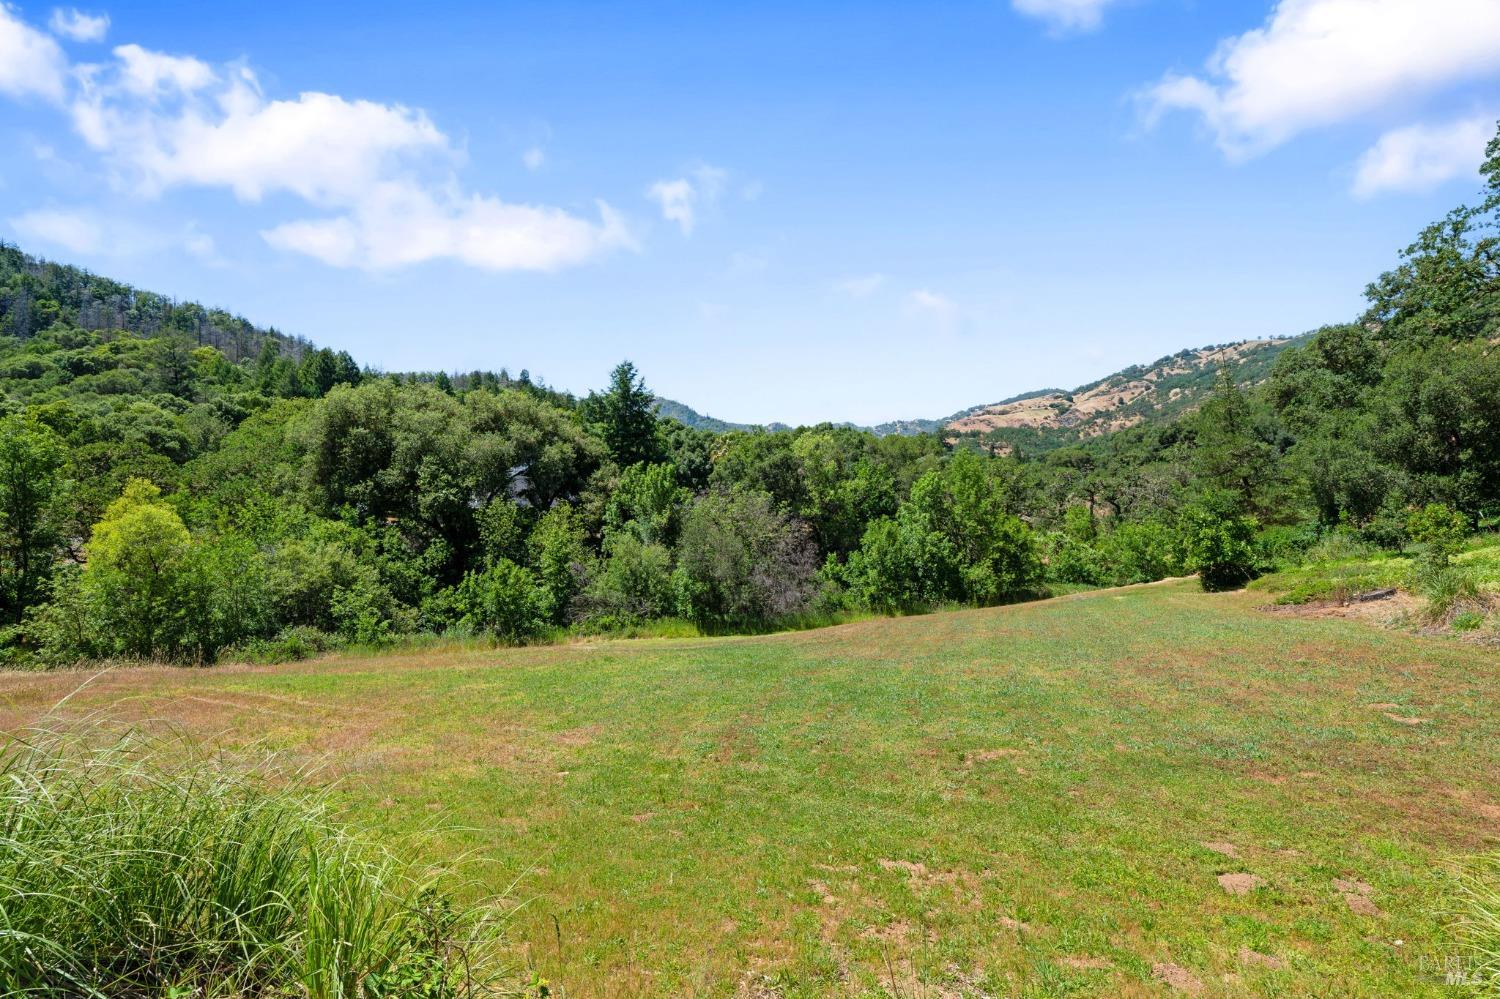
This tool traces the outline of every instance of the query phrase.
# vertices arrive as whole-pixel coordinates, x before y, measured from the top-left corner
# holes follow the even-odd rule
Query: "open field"
[[[1500,654],[1462,643],[1261,611],[1257,594],[1202,595],[1192,583],[1168,583],[1004,608],[865,622],[797,634],[338,658],[283,667],[123,670],[103,676],[72,697],[59,713],[172,722],[202,737],[328,759],[358,820],[398,834],[443,825],[426,850],[485,858],[478,872],[499,889],[517,881],[513,938],[528,962],[566,996],[1075,995],[1454,995],[1439,973],[1452,948],[1442,926],[1447,861],[1495,845],[1500,833]],[[32,722],[84,679],[73,673],[0,676],[0,725],[13,731]]]

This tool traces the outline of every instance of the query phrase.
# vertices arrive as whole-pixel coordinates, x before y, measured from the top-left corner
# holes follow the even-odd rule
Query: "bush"
[[[778,511],[767,493],[739,490],[712,494],[698,499],[686,512],[681,531],[677,585],[682,612],[703,626],[763,626],[783,617],[805,613],[814,594],[817,561],[806,527]]]
[[[848,599],[856,605],[883,612],[910,612],[927,609],[939,604],[964,599],[965,585],[958,552],[942,533],[925,529],[911,516],[879,519],[866,530],[859,549],[852,553],[841,575],[849,590]]]
[[[1258,560],[1254,542],[1257,526],[1254,518],[1238,514],[1224,501],[1210,498],[1186,509],[1182,516],[1181,527],[1188,569],[1198,573],[1204,589],[1212,592],[1241,587],[1258,573]]]
[[[497,995],[496,926],[482,911],[456,911],[432,879],[415,875],[330,821],[323,800],[233,775],[223,764],[190,757],[185,765],[163,766],[155,757],[179,759],[187,749],[128,740],[88,749],[82,740],[44,734],[0,748],[0,887],[4,916],[0,931],[0,992],[6,995],[175,997],[192,995],[243,996],[299,995],[315,999]]]
[[[1169,525],[1157,520],[1124,522],[1099,539],[1098,546],[1109,567],[1113,583],[1120,585],[1148,582],[1182,574],[1186,571],[1180,535]]]
[[[339,637],[308,626],[290,626],[270,638],[254,639],[226,651],[220,658],[225,660],[268,664],[301,661],[338,648],[342,643]]]
[[[501,559],[483,572],[466,574],[456,591],[455,606],[463,616],[463,623],[474,630],[488,632],[508,642],[518,642],[535,637],[545,631],[549,609],[547,597],[530,571],[506,559]]]
[[[1419,571],[1423,576],[1439,574],[1448,569],[1454,557],[1460,550],[1467,532],[1467,521],[1462,514],[1441,504],[1432,503],[1410,514],[1408,528],[1411,539],[1424,547],[1419,563]]]
[[[1092,544],[1071,534],[1054,530],[1042,537],[1043,558],[1049,579],[1060,582],[1087,585],[1098,585],[1106,582],[1110,575],[1104,557]]]
[[[559,503],[541,517],[526,543],[531,565],[536,572],[545,602],[545,616],[555,624],[564,622],[581,587],[584,566],[588,559],[585,543],[586,533],[574,508],[566,503]]]
[[[1303,561],[1309,564],[1324,564],[1367,559],[1376,554],[1376,549],[1360,535],[1342,529],[1331,533],[1309,548],[1305,554]]]
[[[608,616],[616,625],[672,615],[677,603],[671,552],[662,545],[644,542],[634,533],[609,533],[605,540],[606,557],[595,564],[594,571],[578,601],[577,613],[580,620]]]

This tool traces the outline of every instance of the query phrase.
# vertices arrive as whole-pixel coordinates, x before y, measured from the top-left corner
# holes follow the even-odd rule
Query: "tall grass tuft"
[[[1463,948],[1463,977],[1467,983],[1477,986],[1484,995],[1500,995],[1500,853],[1482,857],[1468,864],[1461,873],[1459,880],[1460,908],[1456,927],[1459,941]]]
[[[0,994],[11,996],[243,997],[304,996],[310,999],[372,999],[397,996],[430,999],[498,994],[498,931],[483,909],[457,911],[430,877],[417,875],[333,822],[322,795],[278,787],[175,743],[126,736],[100,745],[77,735],[42,733],[0,747]]]

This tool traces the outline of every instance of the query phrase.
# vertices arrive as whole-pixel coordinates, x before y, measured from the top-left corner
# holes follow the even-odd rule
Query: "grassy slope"
[[[1152,965],[1172,962],[1204,982],[1204,995],[1326,994],[1357,995],[1450,995],[1430,971],[1450,950],[1437,917],[1444,859],[1493,844],[1500,827],[1499,654],[1451,642],[1258,611],[1254,595],[1207,596],[1171,583],[1000,609],[864,622],[821,631],[744,639],[647,641],[556,648],[341,659],[281,668],[123,671],[97,680],[62,709],[171,720],[199,733],[331,756],[359,816],[394,831],[448,824],[430,849],[477,852],[497,886],[522,877],[515,934],[540,972],[575,995],[751,994],[1149,995],[1163,992]],[[78,675],[0,677],[0,724],[17,727],[78,683]],[[1352,912],[1334,879],[1365,881],[1379,916]],[[1225,893],[1218,874],[1253,872],[1267,884],[1242,898]],[[1239,860],[1203,848],[1203,840],[1234,843]],[[1101,958],[1107,968],[1069,968],[1063,957]],[[1277,957],[1280,970],[1244,957],[1242,947]]]

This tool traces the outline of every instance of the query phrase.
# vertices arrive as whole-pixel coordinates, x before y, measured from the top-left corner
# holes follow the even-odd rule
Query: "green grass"
[[[1374,556],[1311,564],[1263,576],[1249,584],[1252,591],[1274,594],[1280,604],[1300,604],[1326,600],[1338,601],[1347,600],[1362,593],[1410,585],[1414,563],[1411,558],[1381,553]]]
[[[304,996],[313,999],[499,996],[494,927],[478,911],[455,910],[434,882],[412,880],[405,866],[330,822],[317,796],[271,785],[170,743],[126,739],[91,745],[83,735],[33,732],[0,748],[0,992],[7,996],[72,997]]]
[[[1457,859],[1491,849],[1500,826],[1500,653],[1336,620],[1266,613],[1257,594],[1202,595],[1192,583],[1170,583],[986,610],[864,621],[827,629],[747,638],[653,639],[505,650],[467,649],[337,657],[289,666],[114,671],[76,693],[63,709],[139,724],[159,719],[214,742],[302,756],[340,774],[345,817],[397,838],[438,824],[426,858],[478,857],[490,891],[518,883],[523,905],[508,927],[518,958],[565,996],[1140,996],[1168,994],[1154,970],[1172,964],[1204,984],[1204,995],[1453,996],[1440,971],[1459,952]],[[0,725],[19,730],[79,684],[77,673],[0,676]],[[1217,878],[1239,873],[1262,879],[1247,895],[1229,894]]]

